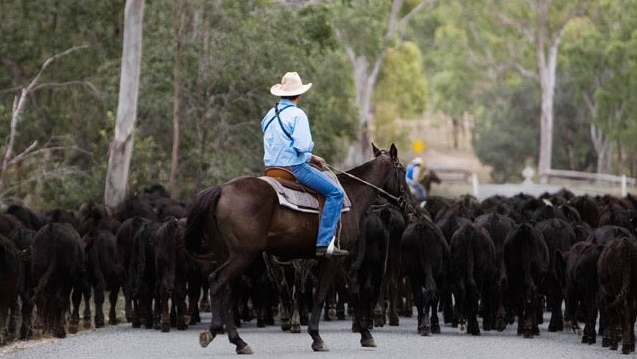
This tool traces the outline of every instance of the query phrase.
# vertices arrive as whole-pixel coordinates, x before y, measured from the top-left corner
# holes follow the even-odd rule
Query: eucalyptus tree
[[[632,169],[633,164],[631,160],[635,151],[636,120],[635,94],[637,90],[634,80],[637,75],[637,66],[635,61],[637,57],[635,34],[637,10],[637,2],[632,0],[599,1],[596,10],[588,17],[578,19],[569,26],[565,35],[567,40],[564,47],[564,65],[577,87],[581,106],[585,111],[590,122],[590,136],[597,155],[597,173],[611,172],[613,160],[616,164],[615,170]]]
[[[122,61],[119,96],[114,136],[110,149],[104,196],[104,203],[111,208],[115,208],[124,201],[128,193],[128,179],[134,139],[133,132],[137,116],[137,106],[139,83],[139,79],[141,71],[142,43],[144,4],[144,0],[127,0],[125,10]]]
[[[374,126],[373,135],[376,140],[382,143],[394,143],[401,148],[409,148],[409,129],[398,125],[396,119],[403,119],[407,121],[413,121],[424,113],[428,100],[428,85],[423,70],[423,59],[419,48],[413,42],[405,41],[392,48],[388,49],[374,93]]]
[[[349,147],[347,159],[349,163],[359,163],[369,154],[370,131],[373,126],[373,92],[388,48],[391,48],[398,38],[405,30],[413,16],[435,2],[435,0],[414,1],[390,0],[369,1],[365,0],[333,0],[334,10],[334,27],[336,36],[346,55],[352,71],[355,90],[355,97],[358,108],[358,115],[359,137]]]
[[[339,48],[336,44],[330,22],[331,10],[325,5],[284,5],[274,2],[188,1],[188,8],[180,5],[179,13],[186,25],[181,30],[180,80],[175,79],[176,49],[175,35],[170,25],[174,15],[174,0],[160,0],[148,6],[146,15],[142,84],[140,95],[138,132],[156,147],[150,169],[147,162],[138,164],[147,171],[146,178],[131,178],[138,183],[152,180],[169,181],[167,164],[174,150],[173,130],[176,116],[180,128],[178,161],[176,179],[180,192],[187,197],[206,186],[213,185],[239,175],[255,175],[263,171],[260,119],[276,100],[267,90],[287,71],[298,71],[304,80],[315,83],[312,90],[305,95],[301,104],[308,112],[313,128],[315,150],[332,162],[342,156],[341,144],[353,135],[354,106],[351,100],[351,80]],[[175,100],[180,102],[179,109],[174,108]],[[175,86],[179,86],[179,95],[175,95]]]
[[[25,157],[7,172],[5,193],[11,200],[39,206],[71,206],[87,198],[98,199],[103,188],[104,173],[98,168],[105,158],[103,145],[108,146],[101,131],[107,121],[107,112],[97,73],[100,66],[118,53],[121,24],[118,20],[119,5],[112,2],[96,1],[82,1],[70,6],[64,1],[8,1],[0,3],[0,115],[10,117],[14,97],[33,80],[45,61],[69,49],[86,46],[84,50],[56,61],[42,75],[35,90],[30,94],[21,116],[20,127],[13,144],[16,151],[22,152],[35,140],[41,145],[40,149]],[[0,137],[9,138],[10,126],[0,127]]]
[[[517,70],[521,75],[539,82],[541,93],[540,116],[540,142],[538,160],[538,174],[544,182],[547,178],[547,174],[551,167],[551,161],[553,148],[554,108],[554,99],[559,49],[567,25],[576,16],[583,15],[590,2],[583,0],[546,0],[514,1],[488,0],[485,8],[490,14],[503,27],[504,31],[491,26],[491,30],[496,30],[507,46],[509,59],[508,65]]]

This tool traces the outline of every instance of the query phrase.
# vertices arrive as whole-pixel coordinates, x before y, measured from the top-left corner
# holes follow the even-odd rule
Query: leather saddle
[[[267,167],[263,176],[257,177],[271,185],[277,194],[280,205],[302,212],[309,213],[318,213],[324,201],[324,197],[313,190],[297,181],[292,172],[285,168],[279,167]],[[349,211],[351,207],[351,203],[346,193],[344,201],[342,212]],[[336,183],[340,185],[337,178],[330,172],[325,173]]]

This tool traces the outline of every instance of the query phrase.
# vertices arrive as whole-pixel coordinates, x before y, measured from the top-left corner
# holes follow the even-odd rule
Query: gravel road
[[[571,332],[549,333],[546,329],[548,314],[541,328],[541,335],[532,339],[518,338],[514,327],[510,326],[503,332],[483,332],[481,336],[476,337],[461,333],[448,325],[443,326],[441,334],[423,338],[417,334],[415,318],[400,318],[400,326],[376,328],[372,331],[378,348],[362,348],[359,343],[359,335],[350,332],[350,321],[321,322],[320,328],[322,336],[330,352],[314,353],[311,349],[311,340],[304,327],[301,334],[284,333],[277,327],[257,328],[254,321],[243,324],[240,334],[254,352],[253,358],[297,359],[306,358],[435,358],[504,358],[508,359],[543,358],[622,358],[620,352],[601,347],[601,339],[594,345],[581,344],[579,338]],[[156,330],[134,329],[128,324],[87,331],[61,339],[48,339],[36,344],[20,342],[0,349],[0,357],[4,359],[87,358],[95,359],[192,358],[237,358],[233,347],[223,335],[217,337],[206,349],[198,346],[198,334],[209,324],[209,313],[204,313],[204,324],[193,325],[186,331],[173,330],[169,333],[162,333]]]

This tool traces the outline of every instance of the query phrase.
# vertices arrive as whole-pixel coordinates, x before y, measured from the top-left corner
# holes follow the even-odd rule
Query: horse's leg
[[[336,259],[331,260],[322,260],[319,276],[318,286],[315,294],[310,321],[308,325],[308,333],[313,339],[312,349],[315,351],[328,351],[328,350],[319,334],[319,322],[324,300],[330,287],[334,280],[334,275],[337,271],[339,266],[343,265],[343,263]],[[367,328],[363,330],[367,330],[369,332]]]
[[[251,354],[252,352],[248,344],[243,341],[238,334],[234,319],[235,315],[232,299],[232,287],[238,278],[254,259],[253,255],[235,256],[231,255],[228,260],[212,273],[209,277],[212,316],[209,330],[200,334],[200,345],[205,348],[214,338],[217,333],[223,332],[223,324],[225,324],[229,341],[236,346],[236,352],[239,354]]]

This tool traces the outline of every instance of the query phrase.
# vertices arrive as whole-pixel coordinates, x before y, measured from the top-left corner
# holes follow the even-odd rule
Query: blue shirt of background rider
[[[292,140],[288,138],[276,119],[274,107],[267,113],[261,122],[261,126],[264,131],[264,166],[274,166],[284,167],[297,165],[303,163],[310,162],[311,154],[314,144],[312,140],[308,118],[305,112],[301,109],[295,106],[292,101],[285,99],[281,99],[278,104],[279,114],[281,122],[285,129],[291,136]],[[273,121],[268,125],[266,124],[270,121]]]

